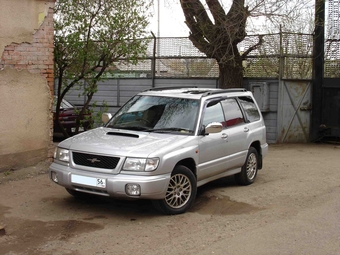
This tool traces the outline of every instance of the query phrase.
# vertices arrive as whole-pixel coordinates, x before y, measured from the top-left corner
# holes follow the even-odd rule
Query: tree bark
[[[238,65],[235,65],[235,63],[222,63],[220,64],[219,65],[219,88],[224,88],[222,89],[231,88],[242,88],[244,87],[243,82],[243,67]]]

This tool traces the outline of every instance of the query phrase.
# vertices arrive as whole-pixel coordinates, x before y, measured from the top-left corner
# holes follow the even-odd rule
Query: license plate
[[[76,129],[74,126],[72,129],[71,127],[71,131],[73,134],[76,130]],[[79,127],[79,131],[78,129],[79,132],[84,131],[84,127]]]
[[[106,179],[100,178],[89,177],[77,175],[71,175],[71,181],[72,183],[86,185],[95,187],[106,188]]]

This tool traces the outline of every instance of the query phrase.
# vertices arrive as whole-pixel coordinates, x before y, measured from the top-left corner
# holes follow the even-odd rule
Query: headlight
[[[123,170],[134,171],[153,171],[157,169],[159,163],[159,159],[157,158],[146,159],[144,158],[126,158],[123,168]]]
[[[57,160],[59,160],[65,162],[69,162],[69,150],[61,148],[58,147],[55,152],[54,158]]]

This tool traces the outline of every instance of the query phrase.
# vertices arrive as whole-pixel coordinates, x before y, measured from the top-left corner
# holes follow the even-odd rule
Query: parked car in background
[[[111,118],[109,114],[102,114],[107,125],[83,133],[60,142],[55,152],[54,160],[49,169],[49,176],[52,181],[64,187],[72,196],[81,197],[89,194],[129,199],[151,199],[155,207],[166,214],[178,214],[187,211],[195,199],[198,187],[217,179],[227,176],[234,175],[237,182],[242,185],[251,185],[255,180],[258,170],[262,168],[264,156],[267,154],[266,129],[262,115],[251,92],[241,89],[166,88],[159,88],[141,92],[131,99]]]
[[[70,136],[74,135],[76,131],[76,120],[81,110],[81,107],[77,107],[65,99],[62,99],[60,107],[59,118],[60,121]],[[91,113],[88,109],[85,114],[81,116],[81,124],[80,124],[78,132],[82,132],[91,129],[92,117]],[[53,116],[54,122],[54,134],[62,132],[58,125],[56,118],[56,111],[57,97],[55,97],[54,100]]]

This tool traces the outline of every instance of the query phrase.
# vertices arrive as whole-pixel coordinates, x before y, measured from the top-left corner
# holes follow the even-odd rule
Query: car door
[[[228,160],[227,165],[229,169],[233,169],[239,167],[243,165],[248,151],[249,142],[247,138],[249,131],[248,123],[246,123],[245,117],[238,102],[237,98],[227,98],[229,99],[222,100],[221,103],[225,118],[226,122],[226,128],[224,132],[226,137],[225,139],[226,143],[226,147],[225,151],[228,156]]]
[[[198,171],[197,175],[198,181],[218,174],[222,172],[226,169],[227,156],[226,149],[227,144],[225,134],[225,119],[220,100],[216,101],[216,100],[208,103],[203,111],[202,122],[203,128],[210,123],[214,122],[218,122],[222,124],[223,128],[222,132],[203,135],[199,138],[199,158]]]

